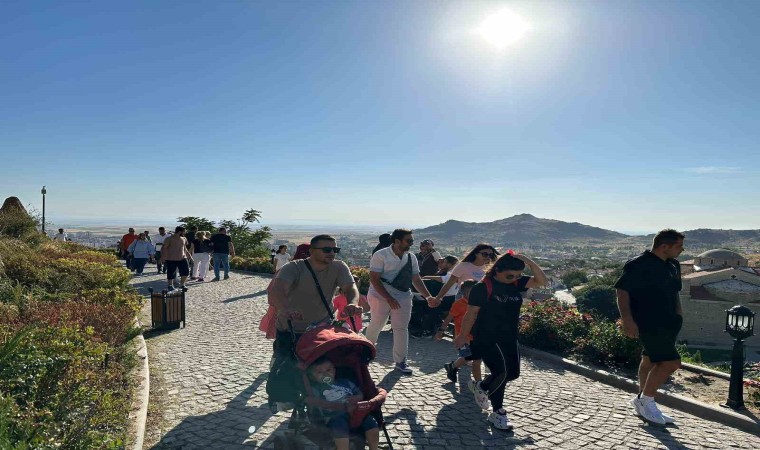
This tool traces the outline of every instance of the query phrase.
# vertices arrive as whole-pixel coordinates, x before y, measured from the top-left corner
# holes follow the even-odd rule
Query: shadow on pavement
[[[657,439],[669,450],[677,450],[688,448],[686,445],[682,443],[670,433],[669,429],[678,429],[678,425],[670,425],[667,427],[660,427],[642,423],[641,428],[644,431],[648,433]]]
[[[241,300],[250,299],[252,299],[258,297],[262,297],[266,295],[267,294],[267,290],[265,289],[260,291],[250,294],[234,297],[229,298],[221,302],[224,303],[229,303]]]
[[[269,407],[265,404],[255,407],[247,405],[248,401],[266,381],[267,374],[261,374],[244,390],[228,403],[223,410],[199,416],[190,416],[183,419],[181,423],[165,434],[157,444],[151,448],[156,449],[205,448],[223,448],[242,447],[259,448],[274,437],[275,432],[269,433],[259,441],[256,434],[273,415]],[[287,422],[278,427],[275,431],[287,426]],[[255,426],[255,431],[251,434],[248,429]]]

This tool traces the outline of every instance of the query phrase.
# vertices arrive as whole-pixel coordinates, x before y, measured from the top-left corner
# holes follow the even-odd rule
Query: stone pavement
[[[522,358],[522,376],[508,387],[505,406],[517,428],[513,434],[490,429],[485,422],[486,414],[476,407],[469,390],[447,381],[442,366],[456,354],[450,343],[417,338],[410,341],[410,364],[415,370],[414,376],[401,376],[392,371],[390,355],[391,335],[386,330],[378,342],[378,359],[370,367],[376,381],[390,392],[384,410],[395,449],[556,448],[560,449],[667,448],[760,448],[760,437],[666,408],[665,412],[678,418],[678,426],[664,430],[645,425],[630,413],[629,394],[564,370],[540,360]],[[187,295],[187,328],[160,334],[146,334],[151,370],[151,402],[160,396],[161,411],[151,411],[145,448],[164,449],[222,449],[273,448],[273,434],[285,430],[288,413],[272,414],[266,404],[265,381],[271,354],[271,343],[256,328],[266,308],[267,277],[234,273],[228,281],[191,285]],[[152,274],[134,279],[132,284],[147,293],[147,287],[163,288],[163,278]],[[148,304],[143,312],[143,324],[149,324],[150,313]],[[467,368],[459,372],[461,381],[470,373]]]

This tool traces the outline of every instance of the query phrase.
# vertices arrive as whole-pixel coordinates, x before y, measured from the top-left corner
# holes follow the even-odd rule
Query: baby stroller
[[[336,378],[347,378],[356,384],[361,390],[365,400],[358,403],[357,408],[349,417],[352,428],[357,426],[369,415],[373,416],[384,433],[388,446],[392,450],[392,445],[383,418],[381,407],[387,396],[387,391],[376,386],[369,373],[368,364],[376,357],[376,350],[373,344],[364,337],[341,326],[330,325],[318,327],[307,332],[298,340],[295,350],[303,386],[297,386],[304,394],[295,406],[286,432],[275,437],[274,442],[274,450],[299,450],[304,448],[304,437],[322,449],[329,450],[335,448],[332,434],[318,416],[317,409],[334,409],[333,404],[315,396],[313,392],[307,371],[310,365],[322,356],[326,357],[336,366]],[[363,434],[352,434],[349,439],[352,450],[365,449],[365,439]]]

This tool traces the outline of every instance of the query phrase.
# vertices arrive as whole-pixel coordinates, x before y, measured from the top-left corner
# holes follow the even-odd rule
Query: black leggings
[[[479,344],[474,342],[471,347],[473,351],[473,356],[479,356],[488,368],[490,373],[481,383],[481,388],[488,392],[490,401],[494,411],[496,411],[503,407],[504,398],[504,394],[507,382],[517,379],[520,374],[520,357],[517,343],[495,343]]]

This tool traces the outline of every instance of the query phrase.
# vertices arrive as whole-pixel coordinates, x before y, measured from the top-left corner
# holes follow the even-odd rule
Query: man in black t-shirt
[[[220,268],[223,267],[225,273],[224,278],[225,280],[229,279],[229,258],[235,256],[235,252],[233,243],[231,237],[227,235],[227,231],[225,227],[220,227],[218,233],[214,234],[210,239],[213,246],[213,251],[214,269],[215,277],[212,281],[220,281]]]
[[[671,374],[681,367],[680,357],[676,349],[676,341],[683,322],[679,293],[681,289],[681,274],[680,265],[676,259],[683,250],[684,234],[668,228],[659,232],[654,238],[652,248],[626,263],[622,275],[615,285],[617,292],[617,301],[621,316],[623,333],[632,338],[638,337],[643,347],[641,363],[638,371],[640,392],[632,401],[636,414],[651,423],[662,425],[675,422],[673,418],[663,414],[654,401],[654,395]]]
[[[517,338],[521,305],[523,301],[522,293],[529,289],[544,286],[547,282],[547,278],[539,266],[526,256],[507,253],[499,258],[488,271],[482,281],[473,286],[468,298],[468,308],[463,320],[461,331],[454,341],[455,348],[462,348],[472,338],[470,347],[471,359],[481,359],[489,369],[490,375],[474,386],[475,401],[483,409],[489,409],[489,399],[493,410],[488,417],[488,422],[498,429],[511,431],[512,425],[503,406],[506,383],[519,377],[520,371],[520,359]],[[527,265],[535,276],[531,277],[521,275]]]

